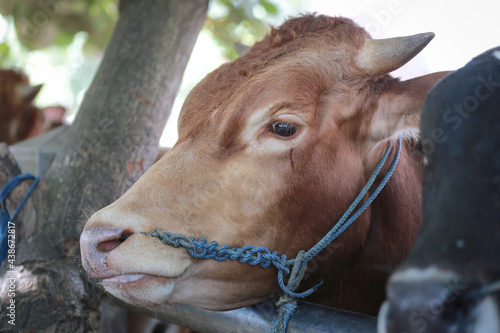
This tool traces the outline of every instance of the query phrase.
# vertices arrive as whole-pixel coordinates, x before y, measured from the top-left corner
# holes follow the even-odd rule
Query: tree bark
[[[87,215],[114,201],[132,185],[155,160],[158,149],[158,142],[171,108],[190,54],[205,18],[208,0],[121,0],[120,5],[120,17],[98,72],[83,101],[76,119],[69,131],[67,141],[55,158],[43,182],[41,182],[15,224],[19,226],[16,251],[17,291],[15,298],[16,306],[16,327],[9,324],[4,312],[9,301],[5,290],[10,269],[4,263],[0,271],[0,304],[1,308],[0,331],[41,330],[48,332],[94,332],[98,330],[98,312],[99,298],[96,287],[88,281],[78,262],[80,232]],[[23,194],[29,185],[24,183],[16,190]],[[0,180],[3,182],[19,171],[14,170]],[[13,195],[13,207],[18,202]]]

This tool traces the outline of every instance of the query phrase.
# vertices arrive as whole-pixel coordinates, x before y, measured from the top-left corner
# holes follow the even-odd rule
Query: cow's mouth
[[[124,275],[118,275],[103,279],[102,282],[105,283],[130,283],[135,282],[145,277],[145,274],[126,274]]]
[[[121,275],[117,275],[105,278],[101,280],[101,283],[106,284],[131,284],[142,283],[141,279],[142,280],[161,279],[165,281],[165,283],[171,282],[171,281],[176,278],[172,277],[167,277],[155,275],[143,274],[125,274]]]

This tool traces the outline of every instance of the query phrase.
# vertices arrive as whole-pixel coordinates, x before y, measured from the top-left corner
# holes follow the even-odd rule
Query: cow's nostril
[[[110,241],[105,241],[100,243],[97,248],[97,251],[103,253],[109,252],[111,251],[121,244],[122,243],[118,240],[108,240]]]
[[[119,240],[122,242],[129,238],[133,233],[129,232],[124,232],[120,238]]]
[[[104,241],[98,244],[97,249],[98,252],[102,253],[106,253],[112,251],[127,239],[134,233],[131,232],[125,231],[119,235],[116,239],[112,239]]]

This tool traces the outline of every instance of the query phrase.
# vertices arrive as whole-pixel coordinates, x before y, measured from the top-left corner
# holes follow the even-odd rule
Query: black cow
[[[392,276],[387,284],[387,299],[380,311],[379,332],[500,332],[499,308],[500,274],[500,46],[475,58],[464,67],[443,79],[429,94],[424,104],[421,120],[421,137],[424,156],[423,225],[411,254]]]

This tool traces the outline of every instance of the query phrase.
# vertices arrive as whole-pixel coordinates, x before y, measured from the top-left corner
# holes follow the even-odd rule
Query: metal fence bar
[[[204,333],[235,333],[268,332],[271,324],[277,317],[276,307],[273,302],[268,301],[244,308],[228,311],[210,311],[195,307],[183,305],[177,305],[173,306],[165,305],[152,309],[134,307],[114,299],[113,303],[120,306],[167,322],[185,327]],[[338,333],[347,332],[351,333],[355,332],[366,333],[376,332],[376,317],[369,316],[361,314],[304,302],[299,302],[299,307],[289,324],[287,333],[309,333],[332,332]]]

